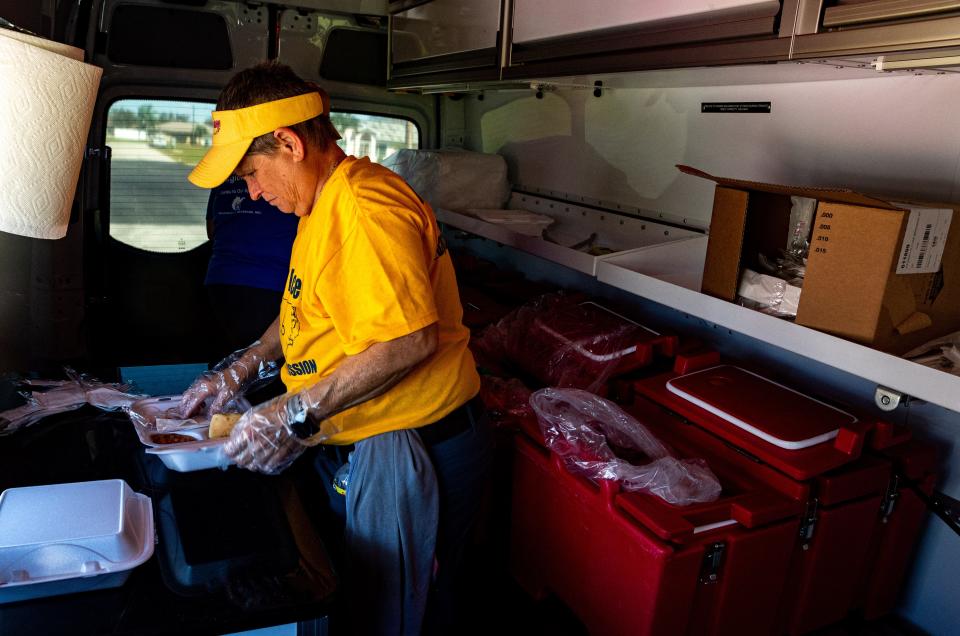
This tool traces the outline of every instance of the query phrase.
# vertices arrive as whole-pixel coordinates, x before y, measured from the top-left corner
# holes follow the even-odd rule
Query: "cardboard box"
[[[716,177],[687,166],[677,166],[682,172],[715,181],[716,189],[701,292],[734,302],[742,268],[764,271],[757,262],[760,252],[773,259],[786,247],[790,230],[791,195],[818,200],[810,238],[810,251],[796,319],[797,323],[893,353],[903,353],[932,339],[960,329],[960,218],[954,218],[948,232],[944,227],[958,204],[902,202],[841,189],[792,187]],[[942,248],[941,264],[933,271],[923,272],[931,266]],[[941,220],[939,237],[936,218]],[[925,273],[909,273],[912,268]]]

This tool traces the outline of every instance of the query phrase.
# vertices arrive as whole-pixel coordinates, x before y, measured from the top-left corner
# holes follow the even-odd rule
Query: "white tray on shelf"
[[[596,277],[598,262],[629,251],[704,236],[701,232],[629,216],[602,212],[570,203],[527,195],[513,194],[509,206],[514,209],[530,211],[553,218],[554,222],[544,232],[551,240],[518,232],[508,224],[488,222],[466,211],[436,210],[437,221],[534,255]],[[612,250],[611,253],[596,255],[569,247],[575,244],[584,242],[594,236],[593,245]]]

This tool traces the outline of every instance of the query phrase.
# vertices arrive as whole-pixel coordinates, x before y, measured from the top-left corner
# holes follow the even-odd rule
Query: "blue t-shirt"
[[[204,284],[230,284],[282,291],[287,276],[292,244],[296,234],[299,218],[293,214],[286,214],[261,199],[254,201],[250,199],[246,185],[242,179],[232,175],[226,182],[211,191],[206,218],[214,222],[212,253]]]

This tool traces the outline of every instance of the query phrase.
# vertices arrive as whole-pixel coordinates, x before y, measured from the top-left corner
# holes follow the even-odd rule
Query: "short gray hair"
[[[275,62],[266,62],[237,73],[224,88],[217,103],[217,110],[233,110],[322,90],[317,85],[302,79],[288,66]],[[289,126],[295,132],[306,142],[321,150],[340,139],[341,137],[327,115],[322,114],[311,119]],[[279,148],[279,144],[271,132],[254,138],[246,154],[273,154]]]

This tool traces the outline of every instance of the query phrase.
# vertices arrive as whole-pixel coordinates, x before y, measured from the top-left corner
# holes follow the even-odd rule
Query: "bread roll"
[[[237,413],[220,413],[212,416],[209,431],[209,436],[211,439],[215,438],[228,437],[239,419],[241,418],[241,414]]]

